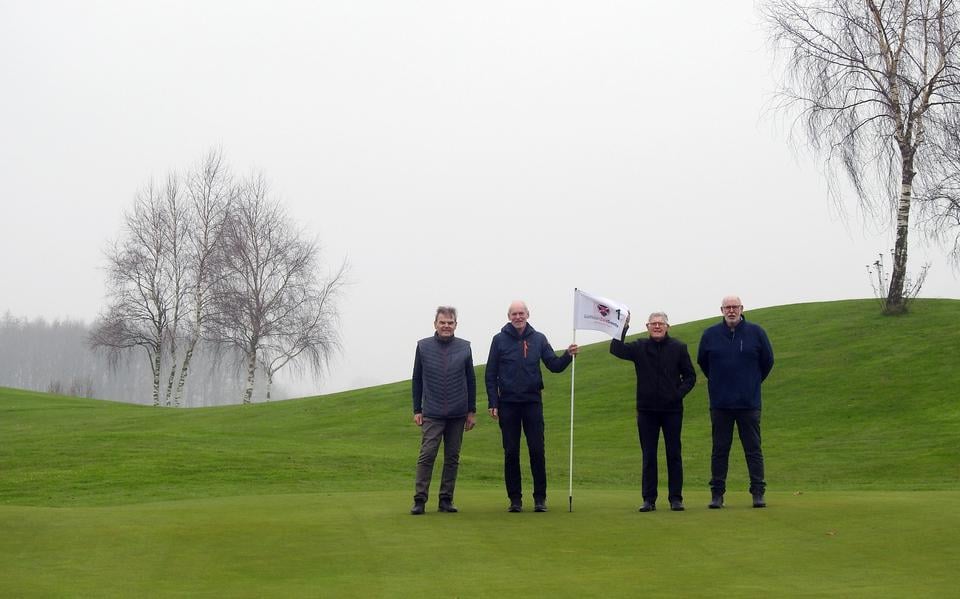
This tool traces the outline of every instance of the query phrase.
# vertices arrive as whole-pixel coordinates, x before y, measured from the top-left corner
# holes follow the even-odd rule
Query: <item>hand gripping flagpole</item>
[[[569,512],[572,513],[573,497],[573,458],[574,436],[574,396],[575,378],[576,356],[574,354],[572,362],[571,369],[570,426],[569,455]],[[573,339],[572,343],[576,345],[576,294],[577,290],[575,287],[574,294],[574,309],[575,321],[573,331]]]

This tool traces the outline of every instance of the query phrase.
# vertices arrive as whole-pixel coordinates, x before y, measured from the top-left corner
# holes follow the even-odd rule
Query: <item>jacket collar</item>
[[[745,315],[741,314],[741,318],[733,330],[735,331],[742,327],[746,321]],[[725,330],[731,330],[727,325],[725,318],[721,317],[721,321],[720,323]]]
[[[664,337],[659,341],[653,339],[648,336],[646,339],[648,340],[647,347],[649,349],[655,349],[663,346],[668,343],[672,339],[667,332]]]
[[[516,328],[509,322],[502,327],[501,332],[514,338],[519,339],[531,336],[535,331],[531,324],[527,322],[522,334],[518,333]]]
[[[438,343],[443,344],[447,344],[452,342],[456,338],[455,335],[448,338],[444,338],[440,337],[439,333],[435,331],[434,336],[434,340]]]

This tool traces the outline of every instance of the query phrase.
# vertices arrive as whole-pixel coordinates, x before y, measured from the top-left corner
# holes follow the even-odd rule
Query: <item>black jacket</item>
[[[636,405],[638,411],[683,411],[683,398],[695,387],[696,375],[686,345],[680,341],[667,335],[661,342],[646,338],[627,343],[617,339],[611,340],[610,353],[617,357],[634,363],[637,378]]]

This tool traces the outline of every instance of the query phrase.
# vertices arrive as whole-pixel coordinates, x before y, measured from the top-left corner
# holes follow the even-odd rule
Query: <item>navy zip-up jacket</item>
[[[697,362],[708,381],[708,392],[711,409],[761,409],[761,383],[766,379],[773,367],[774,359],[772,347],[764,329],[742,317],[737,327],[731,330],[723,320],[718,324],[707,328],[702,335],[698,351]]]
[[[573,356],[564,352],[563,356],[557,356],[545,336],[527,323],[521,335],[511,323],[507,323],[492,340],[486,367],[485,380],[489,408],[497,408],[500,401],[511,402],[541,401],[541,391],[544,387],[539,364],[541,360],[551,372],[559,373],[566,369],[572,361]]]

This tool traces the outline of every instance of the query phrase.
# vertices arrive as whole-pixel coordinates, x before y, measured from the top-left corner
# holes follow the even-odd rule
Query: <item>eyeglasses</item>
[[[648,322],[647,325],[649,327],[664,327],[668,326],[668,324],[664,322]]]
[[[735,311],[741,309],[742,309],[743,305],[731,305],[727,306],[723,306],[720,308],[724,311],[731,311],[731,310]]]

